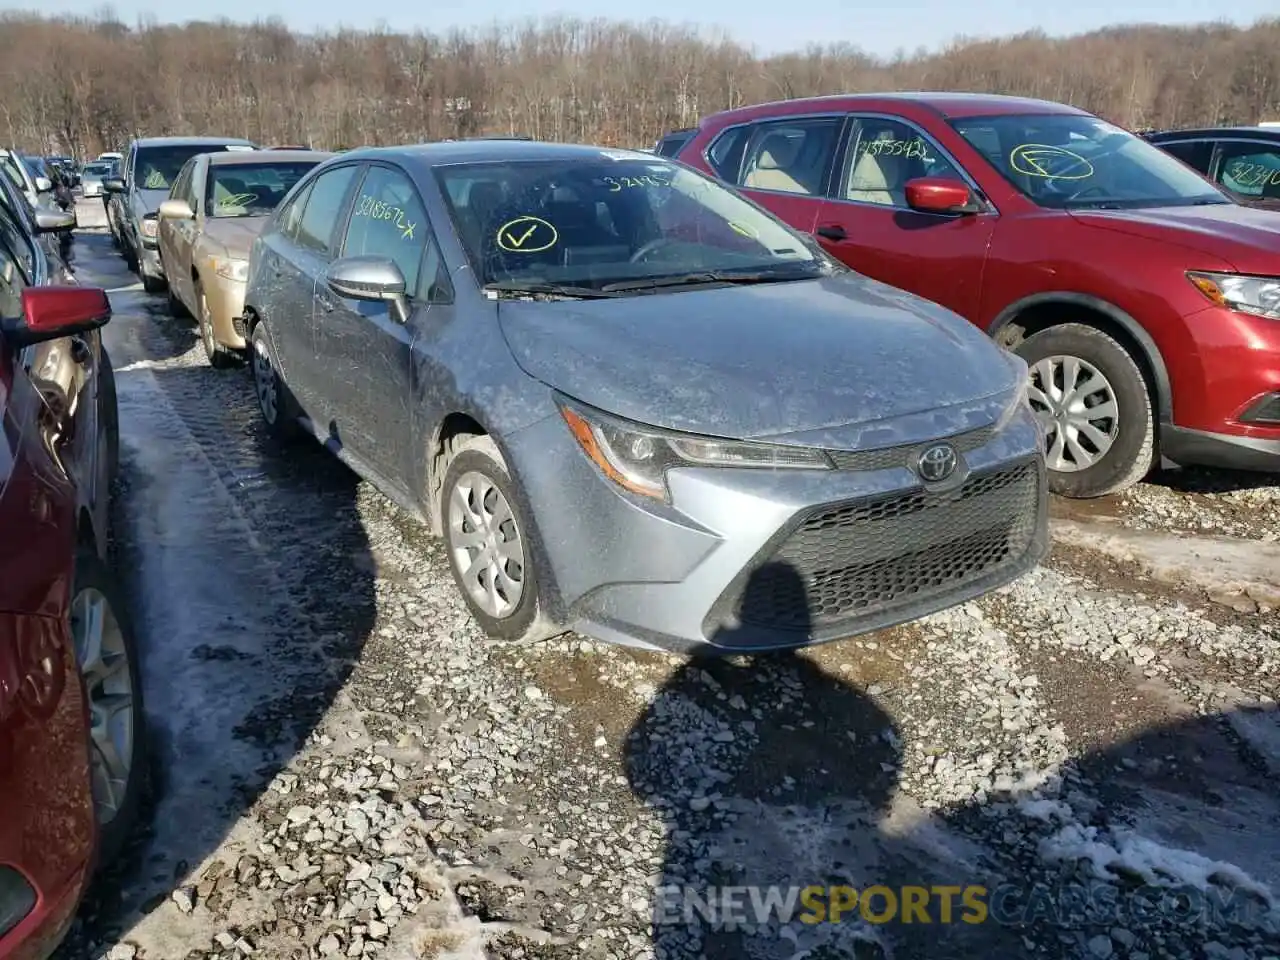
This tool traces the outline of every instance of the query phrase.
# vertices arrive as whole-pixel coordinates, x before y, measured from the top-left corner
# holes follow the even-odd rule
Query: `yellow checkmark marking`
[[[536,223],[529,226],[528,230],[518,239],[515,236],[509,229],[507,232],[507,237],[512,246],[518,248],[522,247],[529,238],[537,229]]]
[[[537,253],[550,249],[558,242],[558,232],[552,224],[540,218],[531,216],[523,216],[504,223],[498,230],[496,236],[498,246],[502,249],[513,253],[530,254]],[[540,233],[540,227],[543,240],[534,239],[535,234]]]

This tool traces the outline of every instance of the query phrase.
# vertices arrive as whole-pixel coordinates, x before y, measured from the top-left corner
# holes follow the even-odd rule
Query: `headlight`
[[[142,234],[144,238],[153,239],[157,237],[158,231],[158,220],[153,218],[144,218],[141,222]]]
[[[229,280],[243,282],[247,281],[248,271],[248,264],[246,260],[231,258],[213,258],[214,271],[219,276]]]
[[[1240,312],[1273,319],[1280,319],[1280,277],[1252,276],[1245,275],[1194,271],[1186,273],[1188,278],[1210,301]]]
[[[1000,418],[992,428],[992,433],[999,433],[1011,424],[1012,420],[1022,411],[1029,410],[1030,405],[1027,401],[1027,395],[1030,384],[1030,371],[1026,370],[1027,365],[1023,364],[1023,374],[1019,380],[1018,385],[1005,407],[1000,413]]]
[[[822,450],[745,441],[733,441],[663,430],[634,423],[561,399],[559,403],[561,413],[573,435],[588,457],[613,481],[631,492],[658,499],[667,498],[666,471],[678,467],[710,467],[831,469],[833,464]]]

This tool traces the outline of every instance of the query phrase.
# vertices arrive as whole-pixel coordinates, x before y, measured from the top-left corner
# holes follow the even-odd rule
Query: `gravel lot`
[[[84,232],[76,242],[80,280],[113,290],[108,341],[118,373],[124,448],[116,546],[135,601],[153,735],[153,809],[132,853],[98,883],[61,958],[342,958],[942,957],[1237,958],[1280,956],[1279,726],[1275,707],[1280,669],[1280,486],[1206,471],[1174,474],[1102,503],[1055,505],[1058,538],[1048,564],[997,594],[903,627],[791,656],[701,661],[608,648],[575,636],[530,648],[493,648],[482,639],[455,593],[439,544],[320,449],[276,450],[260,431],[247,372],[209,369],[190,321],[169,318],[162,298],[142,294],[103,233]],[[869,923],[852,908],[841,923],[652,923],[665,902],[657,887],[846,885],[979,885],[1012,893],[986,923]]]

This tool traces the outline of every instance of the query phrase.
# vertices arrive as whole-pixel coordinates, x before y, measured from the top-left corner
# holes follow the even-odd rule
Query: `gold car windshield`
[[[242,164],[215,164],[210,166],[207,181],[205,204],[207,215],[215,219],[264,216],[271,213],[300,179],[315,166],[318,161],[291,161],[285,162]]]

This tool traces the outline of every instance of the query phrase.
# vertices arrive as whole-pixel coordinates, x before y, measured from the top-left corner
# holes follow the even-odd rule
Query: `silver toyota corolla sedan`
[[[256,394],[265,421],[280,438],[312,434],[390,497],[443,534],[457,583],[481,628],[498,640],[531,640],[570,630],[630,645],[704,651],[760,651],[832,640],[906,621],[983,594],[1026,572],[1048,549],[1040,431],[1026,401],[1026,367],[954,313],[850,271],[756,205],[691,169],[641,152],[515,141],[472,141],[350,151],[315,168],[286,198],[253,245],[245,303]]]

